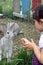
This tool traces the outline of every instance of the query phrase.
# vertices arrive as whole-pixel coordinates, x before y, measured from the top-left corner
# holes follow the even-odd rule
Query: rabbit
[[[20,33],[20,28],[18,24],[13,22],[8,23],[10,22],[6,23],[8,24],[0,24],[0,29],[2,29],[2,30],[4,34],[4,35],[0,40],[0,60],[3,58],[7,58],[7,61],[10,57],[11,58],[13,51],[13,38],[15,38],[15,36],[18,36],[16,35]],[[3,56],[3,57],[2,58],[2,56]]]

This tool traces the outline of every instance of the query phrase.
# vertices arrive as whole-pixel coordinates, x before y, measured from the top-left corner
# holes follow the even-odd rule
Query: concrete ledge
[[[0,13],[0,17],[2,17],[4,15]]]
[[[0,13],[0,18],[5,18],[7,16],[3,16],[5,15]]]
[[[13,16],[19,17],[20,18],[24,18],[24,20],[27,16],[26,15],[22,15],[19,13],[13,12]]]

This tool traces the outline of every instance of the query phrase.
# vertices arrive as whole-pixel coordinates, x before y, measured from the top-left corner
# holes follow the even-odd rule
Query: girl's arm
[[[39,61],[39,62],[43,64],[43,47],[40,52],[40,50],[36,44],[34,44],[33,49],[34,52],[36,56]]]
[[[43,48],[41,49],[41,53],[39,48],[36,44],[36,42],[35,44],[33,40],[30,41],[25,38],[23,38],[22,37],[21,42],[23,45],[24,46],[26,46],[24,47],[30,50],[33,50],[34,52],[34,53],[39,61],[39,62],[43,64]]]

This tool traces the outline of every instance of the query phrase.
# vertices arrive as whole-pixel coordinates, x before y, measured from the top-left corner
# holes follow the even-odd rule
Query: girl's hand
[[[34,42],[32,38],[31,41],[27,40],[26,38],[22,38],[21,41],[21,42],[25,48],[27,48],[29,50],[33,50],[34,44]]]

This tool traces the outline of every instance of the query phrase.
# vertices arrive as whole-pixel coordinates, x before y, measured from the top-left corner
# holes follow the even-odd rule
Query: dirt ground
[[[14,22],[18,23],[20,27],[20,28],[23,32],[25,34],[21,34],[15,37],[14,40],[14,44],[13,51],[14,49],[14,54],[17,52],[23,47],[20,41],[21,38],[24,37],[30,40],[32,37],[34,41],[38,44],[39,36],[39,34],[35,28],[34,25],[29,22],[24,20],[23,22],[20,20],[13,20],[9,18],[4,18],[6,19],[0,19],[0,23],[1,23]],[[0,33],[0,38],[2,35],[2,33]]]

